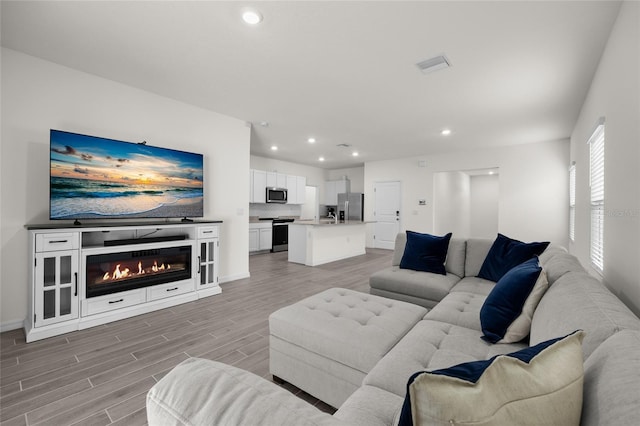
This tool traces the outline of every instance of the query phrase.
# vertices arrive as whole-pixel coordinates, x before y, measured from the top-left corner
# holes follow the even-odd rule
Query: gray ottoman
[[[337,408],[361,385],[365,376],[376,364],[427,312],[425,307],[341,288],[333,288],[276,311],[269,318],[270,340],[270,371],[275,377],[288,382],[330,405]]]

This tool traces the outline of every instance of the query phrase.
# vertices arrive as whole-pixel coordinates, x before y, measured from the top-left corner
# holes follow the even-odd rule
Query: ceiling
[[[157,1],[66,2],[60,1],[1,1],[1,42],[5,47],[227,115],[252,123],[251,154],[330,169],[358,166],[364,162],[494,146],[558,140],[569,138],[621,4],[613,1],[520,1],[516,2],[454,1],[285,2]],[[453,66],[424,75],[415,64],[444,52]],[[241,22],[241,10],[253,6],[265,19],[254,27]],[[444,127],[453,131],[448,137],[439,134]],[[317,139],[313,145],[307,142],[309,136]]]

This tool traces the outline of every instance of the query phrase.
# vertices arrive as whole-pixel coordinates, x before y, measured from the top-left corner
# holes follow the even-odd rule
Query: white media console
[[[29,225],[29,251],[31,258],[28,317],[25,321],[26,342],[30,342],[65,333],[95,326],[210,296],[222,292],[218,281],[219,221],[198,221],[194,222],[120,223],[94,225],[60,226],[55,224]]]

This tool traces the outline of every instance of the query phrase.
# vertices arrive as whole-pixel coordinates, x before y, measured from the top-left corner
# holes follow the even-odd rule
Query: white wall
[[[499,174],[491,175],[475,175],[470,177],[470,236],[474,238],[491,238],[495,237],[498,231],[499,213]]]
[[[444,235],[450,232],[457,238],[468,238],[470,231],[470,176],[464,172],[458,171],[452,171],[448,172],[440,172],[434,174],[434,184],[433,205],[434,215],[433,232],[437,235]]]
[[[327,180],[340,180],[346,177],[350,182],[350,191],[364,193],[364,166],[359,166],[361,167],[346,168],[329,170],[328,173]]]
[[[403,230],[409,229],[421,232],[433,232],[433,174],[442,171],[500,168],[499,220],[498,227],[499,232],[524,241],[547,240],[564,246],[568,245],[568,181],[569,147],[568,140],[564,140],[451,153],[429,156],[372,162],[365,163],[365,198],[373,199],[373,182],[398,180],[402,182],[402,202],[401,221]],[[365,203],[365,220],[373,220],[373,203]],[[372,227],[368,227],[367,246],[373,247]],[[418,206],[418,199],[426,199],[427,206]],[[426,167],[419,167],[420,160],[426,161]]]
[[[248,276],[248,191],[237,191],[249,187],[249,160],[250,128],[242,121],[45,61],[2,47],[1,170],[1,261],[0,284],[2,297],[0,323],[5,328],[19,324],[25,317],[27,310],[28,269],[27,234],[23,225],[48,222],[49,132],[51,128],[130,141],[146,141],[151,145],[203,153],[205,158],[205,218],[225,221],[221,227],[221,250],[220,279],[227,280]]]
[[[589,195],[589,149],[587,142],[599,118],[605,116],[605,206],[604,235],[604,282],[639,315],[640,311],[640,148],[640,29],[640,3],[628,1],[623,3],[571,137],[571,160],[576,162],[576,241],[570,245],[570,251],[576,255],[586,267],[590,264],[589,250],[590,234]]]

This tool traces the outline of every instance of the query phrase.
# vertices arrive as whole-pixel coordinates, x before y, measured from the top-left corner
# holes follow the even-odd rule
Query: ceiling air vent
[[[350,145],[351,144],[341,143],[336,145],[338,147],[347,148],[352,146]]]
[[[451,65],[448,59],[444,54],[439,56],[428,59],[416,64],[419,69],[425,74],[426,74],[442,69],[450,67]]]

